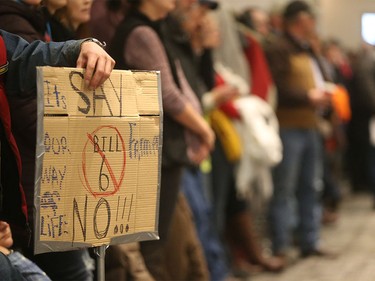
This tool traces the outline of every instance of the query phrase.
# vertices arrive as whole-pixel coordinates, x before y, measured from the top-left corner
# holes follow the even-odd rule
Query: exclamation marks
[[[127,198],[125,196],[124,200],[123,209],[122,215],[122,219],[123,221],[125,211],[126,201]]]
[[[132,193],[131,200],[128,214],[128,218],[126,228],[126,232],[128,232],[130,227],[129,226],[129,222],[131,214],[133,199],[133,195]]]
[[[134,194],[132,194],[130,202],[129,211],[128,209],[127,223],[125,229],[126,233],[129,232],[130,227],[129,224],[130,219],[132,210],[132,207]],[[120,225],[116,224],[116,225],[114,228],[114,233],[115,235],[119,233],[122,234],[124,233],[124,224],[122,223]],[[124,218],[126,211],[127,197],[124,197],[122,207],[121,222],[125,221],[124,220]],[[118,197],[117,204],[116,218],[116,222],[118,222],[119,217],[120,203],[121,199],[119,195]]]
[[[116,215],[116,221],[118,221],[118,216],[119,206],[120,200],[120,196],[118,196],[117,208]]]

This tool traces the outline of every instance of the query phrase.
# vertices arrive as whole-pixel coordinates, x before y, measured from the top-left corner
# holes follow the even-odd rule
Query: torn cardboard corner
[[[38,118],[35,195],[34,203],[36,208],[35,227],[35,253],[70,250],[78,248],[157,239],[158,215],[162,135],[162,114],[160,92],[160,76],[158,72],[135,72],[114,70],[103,86],[95,90],[85,89],[82,70],[71,68],[40,67],[37,71],[38,99]]]

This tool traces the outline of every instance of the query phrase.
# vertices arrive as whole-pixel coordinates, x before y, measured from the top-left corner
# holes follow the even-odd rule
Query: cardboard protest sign
[[[35,252],[64,251],[76,248],[97,246],[144,240],[157,239],[158,205],[160,176],[161,150],[161,106],[159,90],[160,81],[158,72],[135,72],[114,70],[103,86],[95,90],[89,90],[84,87],[82,70],[67,68],[39,67],[38,72],[38,129],[37,136],[35,198],[34,202],[36,210],[35,223]]]

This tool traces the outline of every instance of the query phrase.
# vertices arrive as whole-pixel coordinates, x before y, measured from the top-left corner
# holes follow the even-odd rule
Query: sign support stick
[[[100,246],[95,248],[95,252],[97,256],[97,280],[100,281],[105,281],[105,252],[107,247],[106,245],[102,245]]]

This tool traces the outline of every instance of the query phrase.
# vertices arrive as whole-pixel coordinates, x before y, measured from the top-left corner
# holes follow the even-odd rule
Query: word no
[[[113,221],[117,222],[119,218],[119,214],[121,213],[121,222],[124,222],[124,215],[128,222],[129,222],[131,215],[132,206],[133,202],[133,195],[131,198],[129,206],[127,212],[125,212],[126,206],[126,196],[124,200],[123,207],[117,204],[117,208],[111,205],[109,201],[103,197],[98,200],[94,208],[88,206],[88,204],[92,203],[92,200],[88,201],[88,196],[86,195],[84,202],[78,201],[76,197],[73,200],[73,225],[72,232],[73,230],[72,242],[76,242],[77,236],[83,237],[83,242],[86,242],[88,230],[87,226],[88,214],[88,210],[94,210],[88,219],[92,219],[92,225],[94,234],[97,239],[101,239],[106,238],[110,229],[111,222]],[[118,234],[118,227],[117,224],[114,228],[114,234]],[[129,225],[127,225],[125,229],[127,233],[129,230]],[[124,228],[120,224],[121,232],[122,233]],[[116,211],[116,216],[111,213]],[[118,198],[118,202],[120,202],[120,195]],[[100,218],[100,224],[98,218]],[[78,224],[78,230],[76,229]]]

